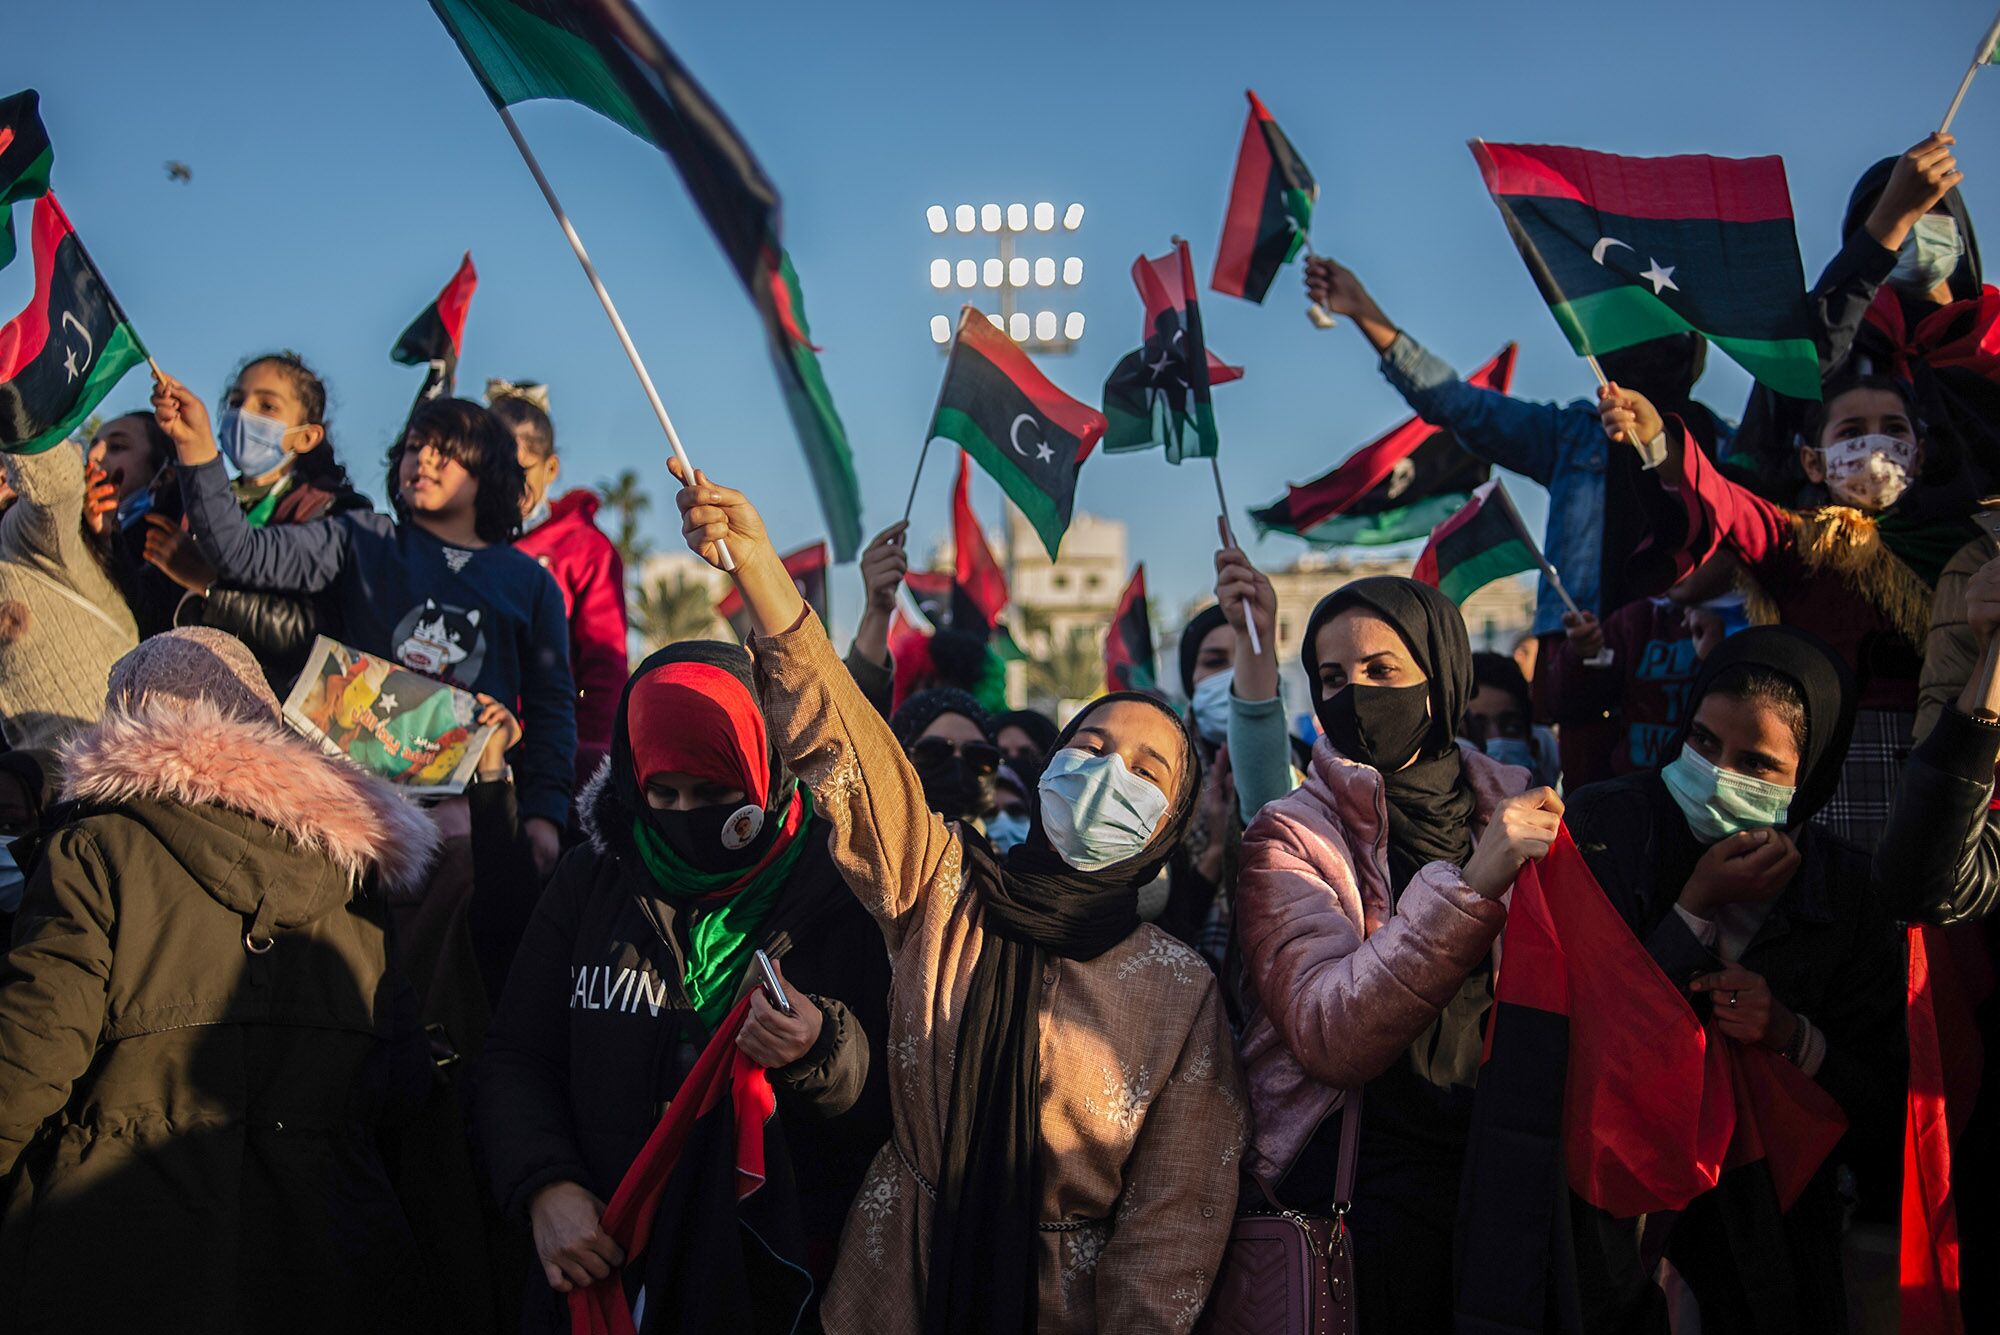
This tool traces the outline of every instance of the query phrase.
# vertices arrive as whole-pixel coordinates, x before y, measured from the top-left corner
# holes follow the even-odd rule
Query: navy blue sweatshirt
[[[536,560],[505,544],[473,550],[451,547],[416,525],[373,512],[350,512],[302,525],[252,528],[244,517],[219,460],[178,471],[191,535],[223,583],[244,588],[314,593],[330,589],[342,612],[346,641],[359,650],[388,657],[470,691],[486,693],[515,709],[524,727],[516,779],[521,815],[567,824],[576,744],[573,685],[568,659],[568,630],[561,592]]]

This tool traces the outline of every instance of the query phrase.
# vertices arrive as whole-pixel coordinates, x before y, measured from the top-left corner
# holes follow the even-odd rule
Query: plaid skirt
[[[1854,729],[1838,788],[1830,801],[1812,824],[1872,852],[1886,824],[1912,745],[1915,711],[1863,710],[1857,712]]]

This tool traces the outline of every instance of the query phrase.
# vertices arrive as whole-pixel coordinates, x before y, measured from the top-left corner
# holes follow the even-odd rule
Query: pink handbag
[[[1196,1327],[1197,1335],[1356,1335],[1352,1240],[1344,1218],[1352,1195],[1360,1115],[1360,1092],[1351,1090],[1344,1108],[1335,1191],[1335,1212],[1331,1217],[1268,1206],[1238,1214],[1205,1312]]]

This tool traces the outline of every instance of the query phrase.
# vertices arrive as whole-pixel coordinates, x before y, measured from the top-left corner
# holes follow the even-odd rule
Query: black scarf
[[[1039,801],[1032,802],[1030,835],[1001,862],[969,827],[959,826],[967,877],[980,902],[985,939],[973,968],[958,1036],[932,1228],[922,1330],[928,1335],[1021,1335],[1036,1328],[1039,1298],[1036,1218],[1041,1191],[1039,1152],[1039,1021],[1047,957],[1091,960],[1125,940],[1138,927],[1137,890],[1154,878],[1183,837],[1194,807],[1198,762],[1187,725],[1151,695],[1123,691],[1100,698],[1071,721],[1051,752],[1065,748],[1080,725],[1110,702],[1140,700],[1174,721],[1183,742],[1179,781],[1160,830],[1141,854],[1095,873],[1078,872],[1059,857],[1044,834]]]
[[[1472,853],[1473,795],[1463,776],[1457,731],[1474,689],[1472,655],[1463,619],[1456,605],[1437,589],[1407,578],[1385,576],[1357,580],[1324,597],[1316,606],[1305,629],[1301,656],[1313,696],[1319,694],[1319,658],[1316,641],[1320,627],[1339,613],[1357,606],[1366,608],[1394,627],[1430,686],[1431,726],[1414,763],[1398,771],[1382,773],[1386,799],[1392,896],[1397,896],[1423,866],[1438,859],[1463,868]]]

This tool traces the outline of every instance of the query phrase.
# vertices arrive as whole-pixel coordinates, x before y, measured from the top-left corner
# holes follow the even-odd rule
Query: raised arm
[[[1269,580],[1252,565],[1244,553],[1226,540],[1216,556],[1218,603],[1235,632],[1235,653],[1228,727],[1229,757],[1239,812],[1246,827],[1266,804],[1288,793],[1293,787],[1289,738],[1279,691],[1279,677],[1275,654],[1276,598]],[[1246,632],[1246,608],[1259,630],[1256,647]]]
[[[781,757],[812,793],[817,807],[830,820],[832,853],[847,883],[896,943],[903,923],[937,885],[956,892],[961,856],[956,837],[926,803],[920,780],[883,719],[861,693],[769,542],[759,515],[742,494],[696,475],[677,497],[688,547],[720,569],[718,544],[726,541],[735,565],[732,574],[755,628],[752,644],[761,700]],[[675,463],[675,477],[689,483]]]

